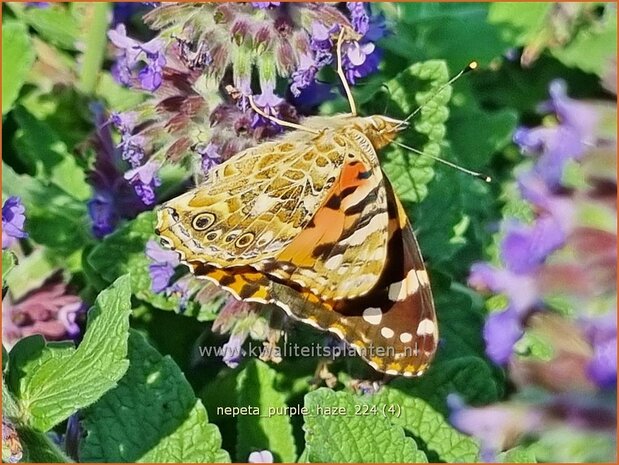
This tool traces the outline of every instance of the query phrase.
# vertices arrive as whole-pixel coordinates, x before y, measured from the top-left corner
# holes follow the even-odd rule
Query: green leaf
[[[3,163],[2,170],[2,184],[3,194],[20,196],[25,207],[27,217],[26,222],[27,230],[31,239],[40,244],[48,246],[66,258],[72,253],[81,248],[90,240],[89,223],[86,205],[56,185],[37,180],[28,175],[19,175],[10,167]]]
[[[478,61],[483,68],[497,57],[501,56],[509,48],[509,43],[502,38],[500,29],[487,21],[488,4],[478,2],[464,3],[422,2],[403,2],[392,5],[385,3],[384,7],[393,10],[387,13],[394,19],[394,34],[387,37],[379,44],[390,52],[411,62],[437,57],[445,60],[452,72],[457,72],[473,60]]]
[[[368,399],[342,392],[335,392],[324,387],[305,395],[305,407],[310,411],[305,417],[306,458],[309,462],[330,463],[349,462],[370,463],[374,462],[389,463],[426,463],[427,459],[423,452],[419,451],[414,440],[405,436],[404,430],[399,426],[393,424],[381,414],[359,415],[359,408],[363,411],[372,406]],[[331,409],[328,415],[324,410]]]
[[[86,462],[103,462],[198,463],[229,462],[228,453],[221,449],[221,436],[216,426],[209,423],[206,411],[201,401],[197,399],[191,387],[178,367],[169,357],[160,355],[139,333],[131,332],[129,339],[129,352],[130,366],[125,376],[121,379],[117,388],[109,392],[95,404],[83,411],[83,426],[87,433],[86,438],[80,444],[80,460]]]
[[[16,135],[15,143],[17,151],[23,161],[27,161],[32,166],[37,177],[42,180],[48,180],[78,200],[85,201],[91,196],[91,188],[86,181],[86,177],[83,169],[77,165],[75,157],[69,153],[67,146],[60,140],[60,136],[47,124],[37,118],[22,107],[17,107],[13,113],[20,128]],[[55,105],[55,110],[60,112],[67,111]]]
[[[122,277],[100,294],[89,314],[87,328],[84,338],[77,349],[70,343],[48,343],[39,335],[31,336],[20,340],[10,351],[9,384],[19,403],[22,414],[22,423],[43,432],[47,431],[80,409],[93,403],[114,386],[127,370],[128,364],[126,358],[130,308],[130,289],[128,277]]]
[[[2,276],[3,288],[7,276],[12,269],[13,269],[16,264],[16,258],[13,252],[6,250],[2,250]]]
[[[117,277],[126,273],[131,273],[131,280],[132,292],[139,298],[162,310],[178,310],[180,306],[180,297],[176,295],[166,296],[162,294],[153,293],[151,289],[151,279],[148,269],[150,262],[145,253],[146,242],[150,239],[155,239],[154,231],[156,220],[154,212],[144,212],[135,219],[126,223],[108,236],[91,251],[87,258],[89,265],[106,281],[111,282]],[[222,299],[215,299],[202,307],[196,303],[190,302],[182,315],[197,317],[201,321],[213,320],[222,302]]]
[[[433,156],[439,156],[445,136],[445,122],[450,114],[447,107],[451,94],[451,86],[445,86],[448,79],[448,72],[444,61],[433,60],[412,65],[386,84],[389,90],[393,104],[398,106],[398,110],[394,116],[403,118],[420,108],[419,115],[412,120],[414,131],[406,131],[403,135],[404,142],[415,149]],[[419,202],[428,194],[427,185],[434,176],[433,161],[430,157],[424,157],[392,144],[384,150],[382,167],[402,200],[412,202]],[[436,93],[443,86],[441,91]]]
[[[452,428],[443,415],[435,410],[422,399],[408,396],[401,391],[385,386],[372,398],[373,404],[392,411],[390,418],[392,423],[400,426],[415,438],[425,452],[431,462],[476,462],[479,454],[479,446],[476,441]]]
[[[496,402],[499,398],[499,392],[497,384],[488,365],[484,360],[477,357],[466,356],[457,359],[444,361],[437,360],[423,376],[414,380],[399,378],[389,384],[390,389],[396,389],[410,397],[422,399],[435,411],[445,416],[449,413],[446,402],[447,396],[452,393],[458,393],[468,405],[481,405]]]
[[[79,23],[72,13],[72,9],[62,4],[52,4],[47,8],[28,8],[18,4],[12,3],[10,7],[17,17],[30,26],[44,39],[62,48],[70,50],[74,50],[77,44],[77,40],[79,35]]]
[[[499,454],[498,457],[498,461],[504,463],[537,463],[535,455],[531,448],[523,446],[517,446],[513,448]]]
[[[504,40],[508,41],[514,45],[523,45],[533,40],[541,29],[543,29],[545,22],[553,7],[553,3],[537,2],[524,4],[522,3],[508,2],[502,3],[500,2],[491,4],[488,16],[489,23],[500,25]]]
[[[2,26],[2,68],[5,73],[4,79],[2,81],[2,115],[6,114],[12,108],[14,103],[17,98],[35,59],[35,53],[32,46],[31,40],[24,25],[15,21],[7,21]],[[6,74],[10,69],[10,77]]]
[[[249,415],[242,415],[238,417],[237,424],[237,459],[242,462],[247,460],[250,453],[254,451],[267,449],[272,452],[276,462],[294,462],[296,458],[296,451],[290,418],[285,412],[286,403],[284,394],[276,390],[274,386],[277,372],[261,361],[254,359],[246,364],[237,381],[238,407],[250,406],[259,408],[261,415],[257,416]],[[269,417],[269,409],[273,409],[271,414]]]

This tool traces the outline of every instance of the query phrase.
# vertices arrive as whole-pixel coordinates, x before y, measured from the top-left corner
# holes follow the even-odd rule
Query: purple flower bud
[[[272,87],[265,87],[262,93],[257,96],[254,100],[256,106],[266,114],[278,118],[280,117],[279,108],[284,102],[282,98],[276,95]],[[283,130],[278,124],[267,118],[255,112],[252,122],[252,128],[256,128],[259,126],[273,127],[277,132]]]
[[[350,12],[351,16],[351,23],[356,32],[364,36],[369,30],[370,20],[366,10],[363,2],[347,2],[347,7]]]
[[[11,196],[5,202],[2,207],[2,248],[5,249],[14,245],[20,239],[28,237],[28,234],[23,231],[25,220],[25,209],[19,197]]]

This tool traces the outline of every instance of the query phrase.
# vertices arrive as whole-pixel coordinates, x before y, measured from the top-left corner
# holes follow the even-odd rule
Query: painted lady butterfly
[[[391,375],[418,376],[429,366],[437,348],[438,328],[429,279],[413,231],[403,208],[380,167],[376,151],[390,143],[407,123],[382,116],[359,117],[342,71],[340,51],[344,30],[338,39],[338,71],[351,105],[351,114],[306,119],[301,126],[266,116],[250,101],[255,111],[280,124],[295,129],[280,138],[243,151],[210,171],[204,183],[195,189],[164,204],[159,211],[157,231],[163,243],[178,252],[195,275],[211,280],[244,301],[277,304],[290,316],[318,328],[332,332],[352,345],[373,368]]]

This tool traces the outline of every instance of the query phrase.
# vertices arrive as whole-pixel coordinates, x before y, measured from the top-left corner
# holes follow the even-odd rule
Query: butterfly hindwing
[[[320,328],[334,333],[352,345],[375,369],[394,375],[417,376],[423,373],[433,357],[438,344],[438,329],[429,281],[417,244],[401,204],[386,180],[385,189],[387,193],[389,221],[388,261],[375,287],[366,295],[352,299],[316,302],[316,297],[306,290],[299,291],[280,284],[272,285],[272,295],[277,303],[295,318]]]

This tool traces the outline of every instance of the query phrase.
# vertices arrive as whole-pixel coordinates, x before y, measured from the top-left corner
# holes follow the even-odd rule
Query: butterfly
[[[336,335],[352,346],[374,369],[389,375],[419,376],[426,370],[437,349],[438,327],[429,279],[415,236],[403,207],[380,166],[377,151],[393,141],[407,122],[379,115],[359,117],[341,66],[341,43],[345,39],[343,31],[337,41],[338,71],[351,105],[351,114],[326,117],[310,117],[298,125],[265,115],[280,124],[294,128],[279,138],[242,151],[211,170],[200,186],[162,205],[159,210],[156,231],[164,245],[178,252],[181,259],[196,276],[213,281],[242,301],[277,304],[291,317]],[[262,112],[249,98],[255,112]]]

